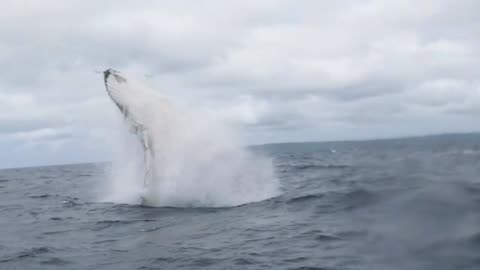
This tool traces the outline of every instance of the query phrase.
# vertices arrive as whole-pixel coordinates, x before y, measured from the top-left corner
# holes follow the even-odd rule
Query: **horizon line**
[[[294,141],[276,142],[260,144],[256,144],[246,145],[245,148],[254,147],[265,147],[271,145],[301,144],[306,143],[320,143],[318,144],[327,143],[339,143],[360,142],[383,141],[397,140],[406,139],[418,139],[431,137],[452,136],[475,135],[480,135],[480,131],[471,131],[467,132],[454,132],[438,133],[434,133],[419,135],[412,135],[398,136],[375,138],[349,139],[329,140],[307,141]],[[98,161],[82,161],[70,163],[45,164],[23,165],[11,167],[0,167],[0,170],[23,169],[45,167],[57,167],[75,165],[83,165],[92,164],[109,163],[113,161],[109,160],[100,160]]]

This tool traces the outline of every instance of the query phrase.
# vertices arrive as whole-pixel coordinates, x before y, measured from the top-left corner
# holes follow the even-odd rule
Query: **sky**
[[[174,100],[200,108],[212,110],[228,123],[235,125],[246,144],[293,141],[314,141],[380,138],[442,133],[480,131],[477,125],[480,107],[480,0],[403,0],[277,1],[263,0],[219,1],[169,1],[3,0],[0,14],[0,168],[108,160],[112,154],[110,143],[114,119],[118,116],[104,89],[101,71],[110,68],[134,74],[158,92]]]

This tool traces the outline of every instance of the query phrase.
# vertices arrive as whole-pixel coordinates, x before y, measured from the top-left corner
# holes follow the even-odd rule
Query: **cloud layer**
[[[41,1],[20,1],[6,0],[0,13],[0,145],[4,150],[0,156],[0,167],[108,159],[108,138],[115,112],[103,90],[101,75],[95,72],[110,67],[136,74],[157,90],[179,101],[207,110],[213,108],[220,117],[238,126],[248,143],[312,140],[355,139],[444,132],[479,131],[476,125],[480,110],[480,21],[478,15],[480,3],[474,0],[378,1],[268,1]]]

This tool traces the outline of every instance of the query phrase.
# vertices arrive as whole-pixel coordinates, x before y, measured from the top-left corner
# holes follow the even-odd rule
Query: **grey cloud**
[[[36,143],[41,143],[49,141],[59,141],[68,139],[73,138],[72,131],[67,128],[41,128],[43,129],[38,129],[25,132],[17,132],[9,135],[11,140],[18,140]]]
[[[116,115],[104,92],[100,74],[94,73],[110,67],[137,74],[160,92],[172,98],[202,109],[214,108],[227,121],[239,124],[251,144],[272,141],[330,139],[349,135],[365,138],[374,133],[381,136],[475,129],[471,120],[480,114],[480,27],[478,18],[479,2],[474,0],[372,1],[283,1],[117,1],[19,1],[7,0],[0,11],[0,101],[0,135],[38,132],[46,129],[55,130],[70,129],[72,141],[95,153],[88,145],[103,145],[107,140]],[[75,152],[75,144],[64,143],[62,147]],[[66,139],[70,135],[52,136],[52,141]],[[47,143],[39,137],[30,137],[40,143]]]
[[[0,128],[0,134],[7,134],[19,132],[26,132],[33,131],[45,128],[52,128],[63,127],[67,124],[61,121],[54,118],[52,119],[34,119],[18,120],[2,121],[2,125]]]

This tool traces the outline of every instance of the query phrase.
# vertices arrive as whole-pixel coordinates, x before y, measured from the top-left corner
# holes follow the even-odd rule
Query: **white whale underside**
[[[145,107],[151,106],[155,102],[164,106],[166,102],[158,96],[150,92],[146,89],[132,89],[126,78],[116,71],[111,69],[109,69],[104,72],[104,81],[107,92],[122,114],[126,123],[128,124],[130,132],[134,133],[138,138],[143,149],[144,167],[143,186],[145,191],[148,189],[148,185],[153,181],[154,175],[154,166],[155,151],[151,132],[147,126],[146,120],[149,116],[144,113],[149,109]],[[146,197],[142,196],[142,204],[146,204]]]

